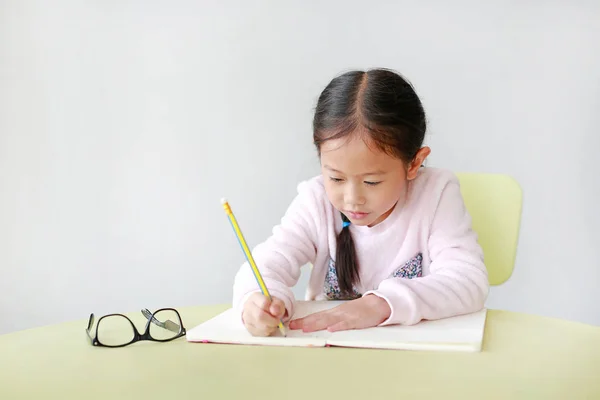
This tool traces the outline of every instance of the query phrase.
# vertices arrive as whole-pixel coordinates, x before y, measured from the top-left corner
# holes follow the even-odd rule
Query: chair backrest
[[[522,204],[522,191],[520,185],[511,176],[500,174],[470,173],[455,173],[460,181],[461,191],[467,209],[472,218],[472,224],[484,253],[484,259],[488,272],[490,285],[498,285],[508,280],[513,271],[515,260],[520,227]]]

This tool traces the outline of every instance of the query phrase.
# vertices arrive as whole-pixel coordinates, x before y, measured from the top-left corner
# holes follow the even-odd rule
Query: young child
[[[279,320],[290,321],[290,328],[304,331],[357,329],[390,324],[414,324],[424,319],[433,320],[476,311],[483,308],[489,287],[483,254],[462,199],[457,178],[451,172],[422,166],[431,149],[422,146],[426,129],[426,117],[420,100],[410,84],[399,75],[389,70],[351,71],[333,79],[320,95],[313,120],[313,138],[321,160],[321,174],[298,185],[298,193],[271,237],[254,249],[253,255],[272,297],[272,303],[260,293],[250,267],[245,263],[235,277],[233,304],[239,311],[246,328],[253,335],[271,335],[277,328]],[[299,319],[293,319],[295,298],[291,290],[299,278],[301,267],[309,262],[313,265],[306,300],[350,300],[340,306]]]

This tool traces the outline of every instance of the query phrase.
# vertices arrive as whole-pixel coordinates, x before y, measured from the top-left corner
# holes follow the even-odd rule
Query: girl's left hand
[[[391,310],[386,300],[375,295],[369,295],[350,301],[334,308],[316,313],[291,321],[289,326],[291,330],[301,329],[305,332],[311,332],[326,329],[330,332],[345,330],[367,328],[377,326],[388,318],[391,314]]]

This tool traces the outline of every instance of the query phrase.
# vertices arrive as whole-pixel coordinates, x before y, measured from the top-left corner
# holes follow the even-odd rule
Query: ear
[[[426,146],[420,149],[415,156],[409,165],[407,172],[407,179],[412,180],[416,178],[418,171],[423,164],[425,160],[429,155],[431,153],[431,149]]]

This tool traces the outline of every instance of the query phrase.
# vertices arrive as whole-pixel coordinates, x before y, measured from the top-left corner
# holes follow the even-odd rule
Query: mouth
[[[345,214],[352,219],[356,220],[360,220],[366,218],[369,214],[370,213],[362,212],[354,212],[346,211]]]

